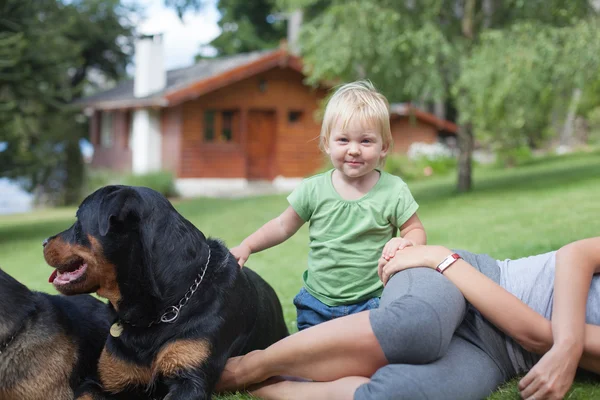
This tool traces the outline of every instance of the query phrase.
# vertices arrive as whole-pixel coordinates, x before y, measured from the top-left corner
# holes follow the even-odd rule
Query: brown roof
[[[151,107],[164,107],[178,104],[189,99],[194,98],[267,70],[277,66],[292,68],[302,72],[302,62],[298,57],[291,55],[283,49],[277,50],[259,51],[212,59],[204,59],[190,67],[167,71],[166,87],[162,90],[146,97],[136,98],[133,93],[133,79],[125,80],[113,88],[82,99],[76,103],[82,106],[100,109],[113,109]]]
[[[440,130],[444,130],[456,134],[458,131],[458,126],[452,122],[439,118],[433,114],[419,109],[409,103],[394,103],[390,105],[390,113],[392,117],[397,116],[405,117],[403,116],[414,117],[423,122],[434,126]]]

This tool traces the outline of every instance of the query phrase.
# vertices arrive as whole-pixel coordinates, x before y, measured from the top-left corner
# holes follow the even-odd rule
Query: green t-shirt
[[[377,273],[377,264],[385,244],[396,235],[397,229],[407,221],[416,211],[418,206],[404,181],[398,177],[381,171],[380,178],[371,190],[361,198],[356,200],[344,200],[336,191],[332,182],[333,169],[306,179],[288,196],[289,203],[302,219],[309,222],[309,246],[308,267],[303,276],[304,284],[307,291],[322,302],[330,306],[351,304],[381,295],[383,287]]]

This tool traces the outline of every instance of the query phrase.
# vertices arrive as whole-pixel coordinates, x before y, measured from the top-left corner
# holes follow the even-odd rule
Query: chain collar
[[[182,308],[187,305],[187,304],[196,291],[203,280],[211,257],[211,250],[209,245],[208,252],[208,257],[205,265],[202,271],[197,276],[194,282],[185,294],[180,300],[177,305],[168,307],[162,315],[161,317],[149,323],[146,327],[150,327],[162,323],[172,323],[176,321]],[[140,327],[140,326],[124,320],[120,320],[128,325],[135,327]]]

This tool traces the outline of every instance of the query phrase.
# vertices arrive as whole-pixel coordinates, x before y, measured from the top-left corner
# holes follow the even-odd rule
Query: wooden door
[[[275,147],[276,117],[275,111],[250,110],[248,116],[247,143],[247,178],[250,180],[268,180],[272,179],[272,166],[273,154]]]

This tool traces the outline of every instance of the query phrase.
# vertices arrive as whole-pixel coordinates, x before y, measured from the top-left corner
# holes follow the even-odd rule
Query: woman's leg
[[[439,399],[458,400],[478,400],[486,397],[505,381],[505,375],[496,362],[477,346],[462,338],[454,337],[445,356],[433,363],[420,365],[400,364],[390,364],[379,369],[370,379],[362,377],[348,377],[330,382],[303,382],[279,380],[266,382],[250,391],[253,395],[263,399],[274,400],[293,400],[297,399],[328,400],[435,400]]]
[[[352,376],[343,378],[330,382],[301,382],[297,381],[271,378],[262,384],[257,385],[249,390],[252,395],[259,398],[269,400],[304,400],[308,399],[315,400],[349,400],[353,399],[356,388],[368,382],[370,378]]]
[[[346,376],[369,376],[387,362],[369,323],[369,311],[332,320],[301,331],[285,338],[265,349],[251,352],[244,356],[231,358],[227,363],[217,387],[218,391],[245,389],[248,385],[262,381],[273,376],[284,375],[301,377],[313,380],[331,381]]]
[[[493,358],[472,343],[461,338],[454,337],[446,355],[433,363],[421,365],[391,364],[380,369],[374,374],[369,382],[357,388],[354,396],[354,400],[433,400],[437,399],[460,400],[477,400],[485,398],[506,380],[506,374],[499,367]]]
[[[465,310],[465,301],[456,287],[442,275],[432,270],[423,268],[404,271],[393,277],[385,288],[379,309],[339,318],[302,331],[288,337],[261,351],[256,351],[244,356],[229,359],[217,388],[222,391],[246,388],[250,384],[261,382],[270,377],[280,375],[296,376],[318,381],[331,381],[350,376],[370,377],[377,369],[389,363],[428,363],[442,356],[446,351],[453,333],[462,320]]]

